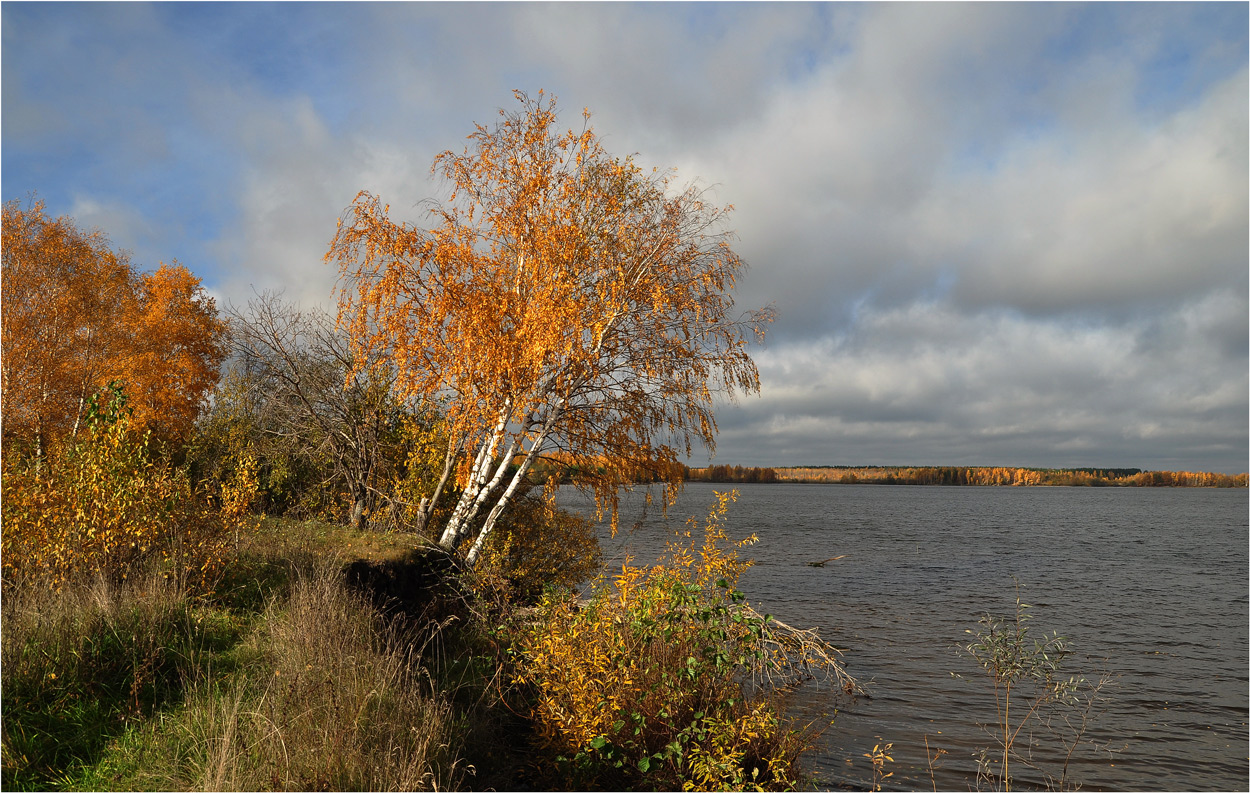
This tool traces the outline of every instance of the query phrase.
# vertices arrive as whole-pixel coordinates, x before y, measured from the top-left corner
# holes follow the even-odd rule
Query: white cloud
[[[360,190],[369,190],[391,204],[396,220],[417,220],[420,213],[414,206],[428,194],[428,158],[423,152],[406,149],[384,138],[376,141],[358,133],[345,138],[333,136],[307,96],[276,103],[254,104],[235,130],[245,161],[241,179],[237,222],[225,229],[215,248],[229,269],[222,290],[235,304],[244,305],[254,291],[282,291],[287,299],[308,307],[335,308],[332,294],[338,275],[334,267],[323,261],[340,216]]]
[[[923,12],[897,6],[869,15],[854,49],[802,81],[777,89],[758,120],[746,120],[712,146],[690,156],[691,170],[721,184],[717,195],[735,204],[742,251],[755,268],[741,292],[748,306],[775,300],[782,308],[781,334],[836,330],[848,321],[851,303],[865,299],[887,305],[944,294],[950,289],[973,311],[1000,305],[1043,316],[1106,310],[1132,314],[1246,280],[1247,194],[1247,88],[1245,67],[1168,114],[1138,113],[1136,71],[1123,52],[1100,57],[1105,80],[1077,85],[1038,52],[1058,16],[1043,16],[1038,31],[1022,30],[1034,17],[967,6]],[[1040,67],[1039,88],[1023,100],[1017,82]],[[1095,115],[1078,109],[1083,102],[1099,109]]]
[[[1040,314],[1092,308],[1103,310],[1200,295],[1217,286],[1245,280],[1247,222],[1246,77],[1245,69],[1216,88],[1199,106],[1178,113],[1156,128],[1130,127],[1110,136],[1052,137],[1013,148],[992,170],[960,176],[930,193],[913,215],[917,231],[914,258],[956,270],[955,294],[970,306],[1005,305]]]
[[[1169,454],[1191,469],[1200,459],[1217,460],[1224,471],[1244,469],[1245,405],[1249,381],[1242,354],[1230,356],[1212,336],[1212,329],[1239,318],[1245,330],[1246,299],[1223,293],[1184,305],[1151,324],[1081,326],[998,311],[970,315],[944,304],[922,303],[881,311],[865,311],[851,332],[813,344],[795,342],[758,352],[762,397],[723,408],[719,458],[754,464],[839,463],[1073,465],[1133,466]],[[1167,332],[1166,349],[1142,345],[1142,337],[1157,332],[1160,322]]]

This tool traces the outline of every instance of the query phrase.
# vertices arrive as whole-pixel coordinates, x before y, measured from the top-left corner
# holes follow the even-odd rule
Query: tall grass
[[[177,587],[156,575],[116,584],[101,577],[55,593],[44,587],[7,588],[3,600],[3,632],[0,636],[3,670],[3,783],[6,788],[42,788],[65,784],[77,770],[97,760],[109,741],[130,724],[180,700],[200,658],[233,642],[238,626],[196,615],[193,603]]]
[[[323,565],[309,577],[295,581],[289,602],[270,604],[256,632],[247,640],[257,659],[245,675],[235,675],[224,685],[199,685],[164,739],[169,744],[167,756],[180,758],[165,787],[225,790],[297,789],[302,790],[418,790],[454,787],[463,773],[453,741],[457,723],[447,698],[433,691],[416,648],[402,629],[383,624],[371,606],[345,589],[333,565]]]
[[[459,786],[467,769],[458,752],[464,719],[455,714],[449,695],[434,691],[414,632],[384,621],[376,610],[342,583],[340,559],[311,564],[307,554],[283,546],[280,557],[261,549],[240,556],[215,597],[195,598],[158,574],[113,585],[102,579],[64,587],[59,594],[42,587],[7,586],[3,600],[3,788],[8,789],[200,789],[223,790],[306,789],[433,789]]]

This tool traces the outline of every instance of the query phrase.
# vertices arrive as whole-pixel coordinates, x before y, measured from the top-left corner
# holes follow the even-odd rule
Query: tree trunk
[[[440,545],[449,551],[454,549],[461,527],[464,516],[472,500],[476,495],[481,485],[481,472],[484,466],[488,465],[486,458],[487,449],[491,445],[485,442],[479,448],[470,472],[468,481],[448,521],[440,538]]]
[[[482,490],[486,486],[488,473],[494,462],[494,455],[500,441],[504,437],[511,414],[511,398],[506,398],[497,423],[488,440],[483,442],[475,458],[468,485],[462,494],[444,532],[439,543],[448,550],[454,550],[462,540],[472,519],[471,511],[475,514],[479,496],[486,497]],[[514,445],[508,451],[513,451]]]
[[[480,555],[486,539],[521,482],[525,477],[534,459],[538,456],[549,432],[561,415],[562,399],[543,424],[542,429],[534,439],[529,450],[505,491],[493,507],[466,557],[466,564],[471,568],[475,565]]]
[[[417,511],[415,530],[420,534],[425,534],[426,527],[433,512],[454,468],[457,454],[459,450],[459,444],[449,440],[444,460],[444,465],[439,481],[430,497],[422,499]]]
[[[366,528],[367,524],[366,510],[367,504],[367,490],[362,486],[358,484],[354,489],[354,493],[353,504],[350,521],[350,526],[357,531],[363,532]]]
[[[538,437],[511,480],[508,487],[493,507],[466,557],[466,563],[469,568],[474,567],[480,555],[486,539],[492,530],[502,512],[506,507],[517,488],[526,475],[531,464],[542,444],[545,433]]]
[[[466,538],[473,521],[486,501],[494,495],[502,481],[517,450],[517,442],[514,438],[500,458],[495,471],[489,482],[482,486],[459,524],[456,535],[451,543],[453,549],[459,546]]]

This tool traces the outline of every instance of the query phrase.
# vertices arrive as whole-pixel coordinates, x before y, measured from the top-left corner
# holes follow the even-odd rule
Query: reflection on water
[[[1033,616],[1032,631],[1067,635],[1076,651],[1065,667],[1093,678],[1103,667],[1119,675],[1109,704],[1070,763],[1068,776],[1088,789],[1246,789],[1248,782],[1248,551],[1246,491],[1165,489],[963,488],[783,484],[743,486],[728,519],[730,535],[759,534],[761,542],[750,549],[757,563],[742,579],[742,587],[754,605],[800,627],[818,627],[825,638],[844,650],[849,671],[870,687],[871,697],[843,704],[812,760],[822,787],[865,786],[872,775],[865,753],[879,740],[894,743],[893,788],[967,789],[974,784],[976,751],[993,743],[977,724],[994,721],[993,694],[979,667],[954,651],[986,611],[1005,616],[1014,609],[1016,580]],[[638,530],[604,538],[605,557],[619,563],[627,549],[642,561],[662,552],[668,531],[711,506],[715,485],[691,484],[666,520],[652,508]],[[814,689],[799,692],[794,708],[811,719],[829,719],[833,695]],[[1063,749],[1052,739],[1034,754],[1039,765],[1058,774]],[[623,528],[641,515],[641,499],[623,501]],[[560,496],[566,507],[590,510],[587,500],[570,491]],[[1018,767],[1017,783],[1041,785],[1043,778]],[[931,750],[946,750],[933,770],[926,761],[925,740]],[[806,563],[846,554],[821,568]]]

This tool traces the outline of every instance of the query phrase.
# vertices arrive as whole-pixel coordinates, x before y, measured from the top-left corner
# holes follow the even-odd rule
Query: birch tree
[[[443,546],[463,551],[470,566],[536,459],[552,453],[579,472],[575,483],[594,492],[601,509],[610,506],[615,529],[618,489],[635,481],[662,481],[668,500],[680,484],[679,452],[689,455],[696,443],[715,450],[714,395],[758,392],[758,374],[746,344],[770,318],[765,310],[735,318],[730,292],[745,266],[722,223],[729,208],[714,207],[696,187],[677,188],[672,171],[644,170],[631,158],[610,156],[590,126],[586,110],[580,130],[558,129],[555,98],[516,92],[519,110],[502,111],[495,126],[476,125],[463,152],[444,151],[435,158],[431,172],[450,188],[446,201],[428,203],[428,224],[396,223],[381,198],[362,191],[344,213],[325,259],[340,268],[339,315],[360,361],[379,354],[396,372],[396,385],[405,395],[442,404],[451,435],[445,477],[454,476],[462,494],[440,534]]]

